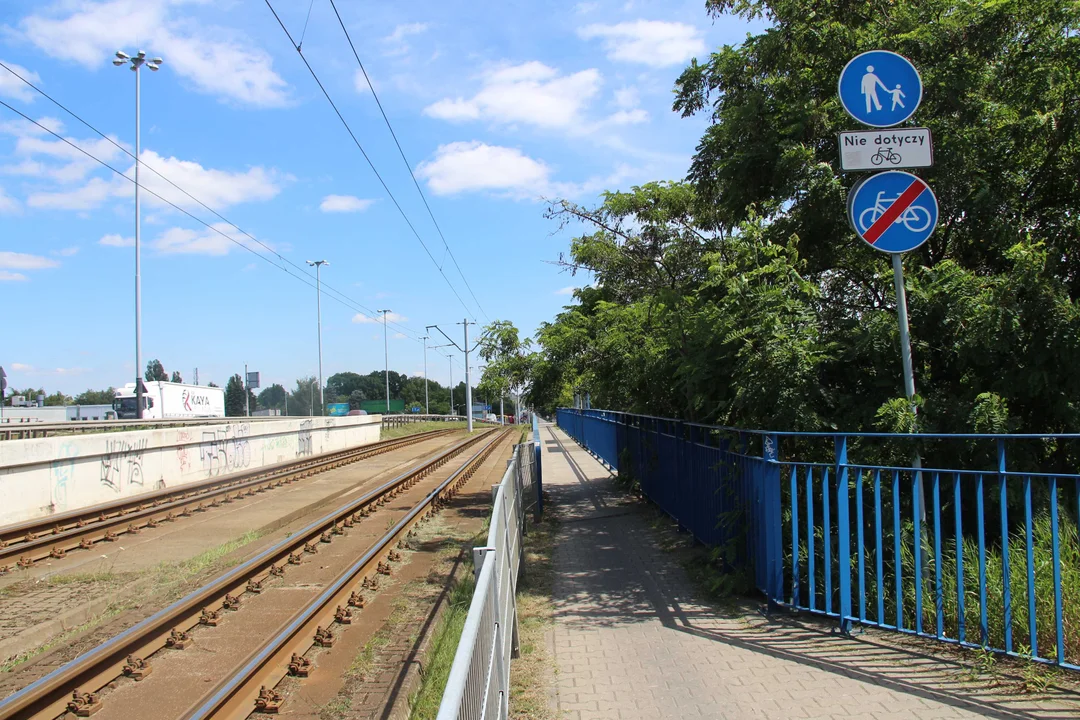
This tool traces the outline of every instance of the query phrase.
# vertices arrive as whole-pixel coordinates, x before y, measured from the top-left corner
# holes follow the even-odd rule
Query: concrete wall
[[[0,442],[0,526],[94,505],[166,487],[175,487],[201,480],[319,454],[372,443],[380,438],[381,415],[350,417],[287,418],[249,422],[241,418],[227,424],[202,425],[124,432],[108,432]]]

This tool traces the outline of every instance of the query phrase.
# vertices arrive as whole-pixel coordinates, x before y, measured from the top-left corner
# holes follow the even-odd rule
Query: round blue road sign
[[[910,173],[899,171],[886,171],[868,177],[853,188],[848,197],[849,220],[860,237],[877,250],[890,253],[900,253],[915,249],[927,240],[937,224],[939,211],[936,197],[924,180]]]
[[[841,74],[838,85],[839,97],[846,111],[859,122],[874,127],[889,127],[903,122],[912,116],[919,105],[922,97],[922,84],[919,74],[911,62],[899,54],[889,51],[878,50],[859,54],[847,64]]]

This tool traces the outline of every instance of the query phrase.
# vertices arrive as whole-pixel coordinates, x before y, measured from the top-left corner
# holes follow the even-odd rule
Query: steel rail
[[[0,702],[0,720],[35,718],[54,718],[69,710],[76,714],[89,711],[98,700],[92,695],[121,675],[132,657],[144,660],[165,647],[183,648],[190,640],[187,633],[198,625],[214,625],[217,614],[248,592],[257,593],[268,579],[284,574],[288,565],[300,562],[306,550],[312,549],[319,540],[352,525],[465,450],[493,433],[489,431],[466,439],[442,453],[327,514],[123,632],[53,671]]]
[[[454,432],[456,430],[435,430],[302,459],[242,473],[236,473],[171,489],[165,489],[65,513],[0,528],[0,576],[14,569],[4,563],[16,560],[16,568],[28,568],[42,560],[64,557],[69,550],[90,549],[95,543],[116,541],[122,534],[136,534],[146,528],[183,517],[307,477],[311,475]]]
[[[276,712],[283,699],[273,689],[285,676],[297,674],[293,668],[304,667],[303,673],[311,672],[311,665],[304,665],[305,656],[312,648],[325,646],[325,640],[320,639],[320,631],[334,627],[341,608],[348,607],[350,597],[361,588],[362,581],[383,562],[392,551],[394,542],[402,539],[417,524],[431,517],[466,482],[510,433],[505,430],[498,433],[420,501],[382,537],[378,540],[352,565],[344,571],[313,600],[280,627],[269,642],[246,659],[239,670],[220,684],[183,716],[184,720],[232,719],[239,720],[256,711]]]

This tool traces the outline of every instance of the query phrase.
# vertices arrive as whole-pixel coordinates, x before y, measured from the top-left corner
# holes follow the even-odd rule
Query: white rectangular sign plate
[[[929,167],[933,165],[932,140],[930,130],[926,128],[893,128],[878,130],[847,132],[840,133],[839,142],[842,171],[886,170],[891,169]]]

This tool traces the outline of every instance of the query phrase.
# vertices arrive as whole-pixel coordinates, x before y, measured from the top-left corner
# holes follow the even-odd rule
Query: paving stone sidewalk
[[[553,424],[542,426],[544,485],[563,516],[554,559],[555,626],[550,635],[557,666],[557,703],[560,718],[639,720],[661,718],[909,718],[914,720],[977,717],[1059,719],[1080,717],[1080,697],[1066,694],[1036,701],[1025,695],[1008,695],[964,679],[957,663],[898,645],[871,633],[851,638],[832,633],[825,625],[788,618],[765,618],[751,607],[737,611],[717,609],[696,600],[691,583],[670,554],[661,549],[640,505],[615,486],[608,471]]]

